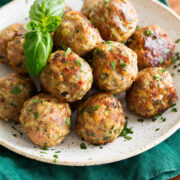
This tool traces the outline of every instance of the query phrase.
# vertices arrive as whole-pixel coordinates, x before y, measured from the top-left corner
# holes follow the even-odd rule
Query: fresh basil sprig
[[[25,39],[26,39],[24,47],[26,56],[26,67],[28,67],[28,71],[30,75],[34,77],[38,76],[40,72],[46,65],[48,57],[52,50],[53,44],[53,40],[51,34],[47,32],[28,32],[27,34],[26,32]]]
[[[46,65],[49,56],[52,51],[53,45],[53,39],[51,33],[55,31],[61,23],[62,19],[60,18],[64,15],[65,4],[64,0],[35,0],[30,10],[30,18],[31,20],[25,27],[28,31],[25,36],[25,40],[24,51],[26,59],[26,67],[30,75],[34,77],[38,76],[40,72]]]
[[[35,0],[34,4],[32,5],[29,14],[30,12],[30,19],[33,20],[40,21],[47,17],[51,16],[55,16],[62,17],[64,13],[65,8],[65,4],[64,0]]]

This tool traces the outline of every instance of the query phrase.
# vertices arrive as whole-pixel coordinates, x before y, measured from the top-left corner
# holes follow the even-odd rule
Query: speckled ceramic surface
[[[15,152],[27,157],[45,162],[63,165],[72,165],[70,166],[103,164],[122,160],[128,158],[143,152],[155,146],[173,134],[180,126],[180,101],[178,101],[176,107],[179,111],[175,113],[170,109],[162,115],[167,119],[164,123],[160,119],[153,123],[151,119],[146,119],[143,123],[137,122],[138,117],[128,111],[126,105],[123,95],[120,99],[124,107],[126,114],[129,118],[129,127],[132,127],[134,134],[131,135],[132,139],[128,141],[121,137],[114,142],[101,147],[90,145],[84,141],[88,149],[84,150],[80,149],[80,144],[83,142],[78,138],[73,129],[69,136],[65,139],[63,143],[46,151],[40,149],[31,142],[25,134],[22,135],[20,125],[16,125],[13,123],[7,123],[0,120],[0,144]],[[169,33],[173,40],[180,38],[180,18],[168,8],[154,0],[131,0],[137,11],[139,16],[139,26],[146,25],[158,24]],[[24,22],[27,20],[29,8],[33,0],[16,0],[1,9],[0,10],[0,29],[4,28],[11,23]],[[180,73],[172,67],[168,69],[174,74],[173,78],[178,89],[178,95],[180,98]],[[83,2],[82,0],[66,0],[67,4],[75,10],[80,10]],[[13,71],[6,66],[0,64],[0,77]],[[60,151],[56,162],[54,162],[54,153]],[[180,50],[180,44],[176,46],[176,51]],[[73,119],[75,121],[75,113]],[[16,137],[12,136],[16,133]]]

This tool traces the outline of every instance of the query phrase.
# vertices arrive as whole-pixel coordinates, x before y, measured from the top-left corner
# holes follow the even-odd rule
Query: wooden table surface
[[[180,16],[180,0],[169,0],[169,3],[172,9],[173,8]],[[180,180],[180,176],[177,177],[171,180]]]

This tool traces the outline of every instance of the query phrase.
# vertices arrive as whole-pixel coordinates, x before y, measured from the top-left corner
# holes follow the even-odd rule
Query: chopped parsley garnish
[[[104,0],[104,1],[107,5],[110,1],[111,0]]]
[[[159,118],[164,122],[166,121],[166,118],[164,117]]]
[[[78,60],[75,61],[78,66],[81,67],[82,66],[80,61]]]
[[[170,52],[170,49],[165,49],[164,52],[166,54]]]
[[[111,137],[109,135],[108,137],[104,137],[104,140],[107,141],[111,139]]]
[[[157,128],[156,131],[159,131],[160,129],[161,128]]]
[[[42,151],[40,151],[40,153],[44,154],[48,154],[46,152]]]
[[[148,31],[147,29],[146,35],[151,36],[153,32],[152,31],[150,28]]]
[[[52,161],[55,163],[58,161],[55,159]]]
[[[130,128],[127,127],[128,123],[128,121],[126,121],[124,128],[121,134],[120,135],[121,137],[125,137],[124,138],[129,140],[132,139],[129,135],[128,137],[128,134],[133,134],[132,127]]]
[[[79,29],[74,30],[77,32],[75,33],[79,33],[80,32]]]
[[[112,44],[112,43],[113,42],[109,41],[104,42],[109,45]]]
[[[67,118],[66,119],[66,123],[69,127],[71,123],[70,117],[69,117]]]
[[[125,62],[121,60],[120,62],[122,67],[125,68],[127,66],[126,63],[123,63]]]
[[[173,112],[177,112],[177,108],[172,108],[171,112],[172,111]]]
[[[144,121],[144,119],[137,119],[137,121],[143,123]]]
[[[15,137],[17,137],[17,135],[15,134],[12,135]]]
[[[19,86],[20,85],[16,84],[11,92],[11,93],[17,95],[15,94],[20,94],[21,92],[20,88],[19,90]]]
[[[152,120],[153,122],[157,120],[158,118],[162,116],[162,114],[158,114],[152,118]]]
[[[54,153],[60,153],[62,151],[57,151]]]
[[[111,62],[111,67],[114,72],[116,68],[116,66],[117,63],[115,62]]]
[[[87,108],[88,105],[86,104],[82,109],[80,113],[84,113]]]
[[[66,61],[65,64],[68,65],[69,63],[69,61]]]
[[[171,104],[170,107],[175,107],[177,105],[175,104]]]
[[[67,56],[72,52],[71,48],[68,48],[66,51],[65,56]]]
[[[155,80],[160,79],[158,76],[153,76],[154,81]]]
[[[34,104],[38,103],[39,100],[38,99],[34,99],[33,101],[33,105]]]
[[[163,68],[161,71],[163,73],[167,71],[168,70]]]
[[[80,146],[80,148],[84,150],[87,149],[86,145],[83,143],[81,143]]]
[[[41,150],[48,151],[49,149],[45,147],[40,148]]]
[[[180,38],[176,40],[175,43],[179,43],[180,42]]]
[[[58,155],[54,154],[56,155],[53,155],[54,158],[58,158]]]
[[[34,118],[37,119],[38,117],[38,112],[33,112]]]
[[[163,59],[161,59],[159,60],[160,64],[163,64]]]
[[[92,106],[92,108],[94,111],[100,108],[100,105],[95,105],[97,106]]]

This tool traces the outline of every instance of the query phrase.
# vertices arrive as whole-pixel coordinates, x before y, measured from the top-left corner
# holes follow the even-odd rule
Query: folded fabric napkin
[[[180,129],[175,134],[161,144],[150,150],[137,156],[115,163],[105,165],[86,167],[71,167],[52,165],[43,163],[26,158],[16,154],[0,146],[0,179],[7,180],[30,180],[34,179],[41,180],[51,179],[55,180],[64,179],[69,180],[73,179],[84,180],[100,180],[104,179],[109,180],[150,180],[148,179],[157,180],[165,180],[176,176],[180,174]],[[0,5],[3,5],[11,0],[0,0]],[[160,1],[168,5],[168,3],[164,0]]]

